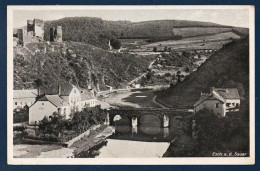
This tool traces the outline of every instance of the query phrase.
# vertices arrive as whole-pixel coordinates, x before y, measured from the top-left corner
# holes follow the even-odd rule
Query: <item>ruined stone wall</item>
[[[32,36],[31,32],[27,32],[26,30],[22,29],[18,29],[17,32],[18,43],[22,45],[23,46],[24,46],[29,43],[32,42],[33,34]]]
[[[57,30],[53,27],[51,27],[50,30],[50,41],[53,42],[55,38],[55,30]]]
[[[51,27],[50,30],[50,41],[53,42],[62,42],[62,27],[61,26],[57,26],[57,28]]]
[[[44,21],[39,19],[34,19],[33,24],[34,22],[34,36],[38,37],[43,39],[44,35]]]
[[[34,24],[33,20],[27,20],[27,32],[34,32]]]
[[[58,42],[62,42],[62,26],[57,26],[56,31],[56,41]]]

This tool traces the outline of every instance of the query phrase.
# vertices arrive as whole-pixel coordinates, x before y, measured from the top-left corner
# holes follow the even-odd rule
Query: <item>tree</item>
[[[112,39],[111,38],[110,43],[114,50],[115,49],[120,49],[121,47],[121,42],[117,39]]]
[[[190,72],[190,71],[189,67],[185,67],[185,71],[186,73]]]
[[[141,86],[144,87],[146,83],[146,78],[144,77],[142,77],[140,81]]]
[[[164,52],[167,52],[168,48],[166,45],[164,48]]]
[[[179,71],[177,71],[177,79],[178,77],[177,81],[179,84],[180,80],[181,75],[180,77],[181,72]]]
[[[172,76],[172,81],[174,81],[176,77],[176,75],[174,73]]]
[[[154,47],[153,50],[153,52],[157,52],[157,47]]]
[[[151,79],[152,75],[151,71],[148,71],[147,76],[146,74],[146,79],[149,81]]]

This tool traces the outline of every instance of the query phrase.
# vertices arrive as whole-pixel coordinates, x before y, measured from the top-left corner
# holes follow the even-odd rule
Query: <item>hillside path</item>
[[[169,108],[164,105],[156,101],[157,95],[155,95],[152,100],[153,102],[154,103],[164,109]]]

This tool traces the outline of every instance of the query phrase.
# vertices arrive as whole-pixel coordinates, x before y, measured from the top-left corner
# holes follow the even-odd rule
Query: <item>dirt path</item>
[[[157,96],[156,94],[153,98],[153,103],[154,103],[162,108],[165,108],[163,109],[167,108],[169,108],[164,105],[156,101]]]
[[[123,101],[124,98],[128,97],[134,93],[135,92],[128,92],[124,93],[114,94],[109,95],[109,97],[105,99],[105,102],[109,103],[110,105],[119,106],[128,106],[136,108],[140,108],[141,106],[137,104],[132,103]]]

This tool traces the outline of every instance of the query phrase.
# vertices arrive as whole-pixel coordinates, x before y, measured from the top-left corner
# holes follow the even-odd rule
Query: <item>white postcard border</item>
[[[111,165],[115,164],[120,165],[189,165],[211,165],[215,164],[232,165],[251,165],[255,164],[255,10],[254,6],[246,6],[236,5],[224,6],[220,5],[202,6],[166,6],[162,5],[156,6],[88,6],[46,6],[40,5],[42,6],[8,6],[7,9],[7,137],[7,156],[8,164],[13,165],[40,165],[38,164],[47,165]],[[13,83],[13,11],[16,10],[85,10],[103,9],[119,9],[123,10],[136,9],[249,9],[249,26],[250,54],[250,157],[201,157],[203,158],[195,157],[185,157],[163,158],[95,158],[31,158],[14,158],[13,155]]]

